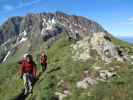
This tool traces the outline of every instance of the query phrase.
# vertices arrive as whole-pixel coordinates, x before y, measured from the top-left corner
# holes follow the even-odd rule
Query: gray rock
[[[64,92],[57,92],[59,91],[55,92],[56,97],[57,95],[58,97],[58,99],[61,100],[65,100],[63,99],[71,95],[70,91],[66,90],[62,91]]]
[[[97,81],[96,80],[89,77],[84,78],[82,81],[77,82],[76,85],[77,88],[86,89],[93,85],[97,84]]]
[[[99,72],[99,76],[98,80],[103,81],[107,81],[108,80],[114,76],[116,76],[118,74],[114,71],[104,70],[100,70]]]
[[[94,33],[91,39],[91,44],[94,50],[96,50],[99,55],[101,56],[102,60],[108,63],[111,63],[112,61],[112,59],[116,59],[118,61],[125,61],[123,60],[127,59],[125,53],[124,55],[124,51],[120,51],[110,40],[111,39],[107,39],[108,35],[108,34],[102,32],[100,33]]]

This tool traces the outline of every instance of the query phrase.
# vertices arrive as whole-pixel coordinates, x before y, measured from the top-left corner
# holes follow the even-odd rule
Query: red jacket
[[[26,61],[22,61],[21,64],[21,73],[23,76],[23,74],[28,72],[31,73],[35,78],[36,76],[36,72],[37,72],[36,68],[36,64],[34,62],[30,62],[30,63]]]

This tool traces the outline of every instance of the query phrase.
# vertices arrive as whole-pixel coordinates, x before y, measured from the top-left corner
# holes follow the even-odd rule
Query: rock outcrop
[[[115,59],[115,58],[119,61],[123,61],[123,59],[124,58],[120,57],[118,50],[115,48],[117,48],[111,41],[111,39],[106,35],[108,34],[102,33],[97,33],[93,34],[93,35],[90,42],[92,46],[92,49],[96,50],[99,55],[101,56],[102,60],[103,60],[109,63],[113,60],[111,59]]]
[[[107,63],[111,63],[113,59],[116,59],[118,61],[122,61],[120,62],[127,60],[128,60],[128,58],[126,54],[124,54],[124,51],[123,51],[118,47],[112,43],[111,39],[108,34],[103,32],[98,32],[100,33],[94,33],[93,32],[92,37],[90,37],[88,36],[81,40],[76,42],[76,44],[73,44],[71,45],[72,49],[73,59],[76,60],[80,60],[85,61],[91,58],[94,58],[91,55],[91,51],[97,51],[95,52],[99,55],[96,56],[100,56],[101,59]],[[93,56],[95,55],[94,53]]]

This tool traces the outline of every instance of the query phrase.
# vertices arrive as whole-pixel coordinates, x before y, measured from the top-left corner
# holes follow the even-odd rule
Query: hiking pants
[[[41,63],[42,69],[42,71],[46,71],[47,67],[47,63],[43,64],[44,63]]]
[[[24,84],[25,90],[25,94],[33,92],[32,91],[32,86],[33,78],[32,74],[28,73],[24,73],[23,76]]]

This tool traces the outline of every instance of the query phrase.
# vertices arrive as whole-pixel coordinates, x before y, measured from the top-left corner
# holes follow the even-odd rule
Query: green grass
[[[53,46],[49,49],[47,49],[48,61],[48,68],[47,72],[43,73],[37,82],[34,87],[34,91],[32,96],[28,97],[27,100],[54,100],[55,96],[54,94],[56,90],[61,91],[63,91],[65,87],[66,88],[72,93],[72,95],[64,99],[67,100],[132,100],[133,98],[133,91],[132,93],[133,87],[133,69],[132,65],[131,65],[127,63],[122,63],[114,61],[110,64],[106,64],[99,59],[98,61],[95,59],[90,59],[89,60],[85,62],[77,61],[73,61],[72,56],[72,49],[70,45],[75,42],[71,41],[68,41],[64,36],[60,36],[63,37],[54,42]],[[18,74],[16,74],[19,68],[19,65],[15,63],[11,63],[7,65],[0,65],[0,100],[11,100],[11,99],[16,97],[19,93],[21,93],[23,86],[23,81],[21,80],[20,79]],[[78,89],[76,87],[76,82],[82,79],[84,69],[85,70],[89,70],[95,75],[93,76],[97,75],[97,73],[93,68],[93,66],[99,66],[105,68],[103,69],[107,69],[111,67],[120,66],[120,69],[117,69],[118,74],[117,76],[113,78],[111,82],[99,82],[96,86],[92,86],[92,87],[86,90]],[[43,43],[39,49],[35,49],[34,57],[37,64],[38,69],[41,70],[41,67],[39,63],[39,58],[40,48],[44,47],[45,49],[47,43]],[[114,44],[121,45],[132,50],[130,45],[117,40],[113,40]],[[57,87],[57,83],[61,80],[64,80],[66,84],[65,85],[64,87]],[[11,61],[16,62],[20,56],[18,52],[16,56],[16,58],[15,58]],[[91,51],[91,55],[94,55],[94,58],[96,57],[96,55],[95,51]]]
[[[18,65],[16,63],[12,63],[10,64],[4,65],[0,65],[0,99],[3,100],[9,100],[13,97],[17,95],[19,94],[17,93],[20,93],[22,88],[21,88],[23,85],[21,80],[20,79],[16,74],[16,73],[18,70]]]
[[[125,51],[133,54],[133,44],[131,44],[127,42],[120,40],[119,40],[116,38],[112,38],[112,41],[115,45],[120,46],[125,49]]]
[[[133,93],[132,91],[133,87],[132,89],[133,81],[133,76],[132,78],[133,73],[130,69],[126,68],[122,68],[122,70],[120,70],[118,76],[113,79],[112,82],[102,82],[97,85],[94,89],[92,93],[95,95],[95,100],[132,100],[133,98]],[[126,65],[125,67],[127,67]]]
[[[55,78],[55,81],[53,81],[53,90],[51,90],[52,94],[50,93],[51,96],[55,91],[56,90],[63,90],[62,86],[61,88],[58,88],[57,86],[57,82],[61,81],[59,80],[64,80],[67,84],[67,86],[66,86],[70,91],[75,92],[75,83],[81,78],[82,74],[82,73],[85,69],[89,69],[89,65],[91,65],[92,63],[90,59],[90,64],[88,62],[82,63],[84,62],[75,62],[73,61],[71,55],[72,57],[70,45],[72,42],[67,40],[64,38],[61,39],[55,42],[53,46],[48,50],[48,69],[47,73],[44,74],[44,79],[41,83],[37,83],[34,90],[35,91],[33,97],[36,98],[34,97],[38,98],[35,100],[44,100],[39,98],[49,98],[49,96],[46,92],[47,95],[45,95],[45,91],[49,92],[45,89],[45,85],[46,86],[52,83],[51,81],[47,81],[47,77],[48,78],[52,76],[56,77]],[[36,94],[41,94],[44,93],[44,95],[38,95]],[[51,99],[44,99],[47,100],[53,100]],[[42,83],[43,85],[43,86],[41,85]],[[32,97],[29,99],[30,100]],[[45,79],[46,77],[46,81]],[[44,86],[44,90],[43,88]],[[40,89],[41,88],[43,89]],[[38,91],[39,90],[41,91]]]

